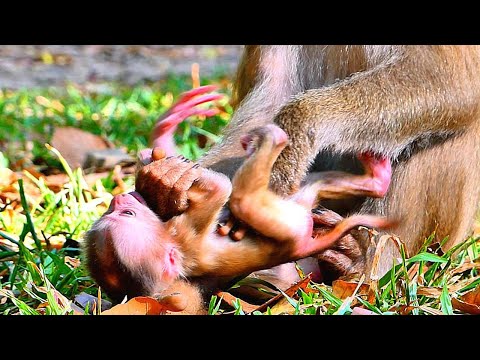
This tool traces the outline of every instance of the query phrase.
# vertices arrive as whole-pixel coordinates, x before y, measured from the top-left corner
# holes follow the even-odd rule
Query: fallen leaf
[[[412,267],[408,270],[407,275],[410,280],[412,279],[417,275],[420,268],[420,263],[416,262],[417,263],[414,263]],[[424,281],[419,280],[418,282],[422,283]]]
[[[38,291],[46,294],[50,291],[51,291],[55,301],[60,307],[65,308],[69,307],[70,303],[70,301],[56,289],[52,287],[51,283],[46,278],[43,273],[38,272],[42,276],[42,280],[44,280],[47,284],[47,286],[38,286],[34,283],[32,283],[32,286]],[[38,266],[37,268],[35,264],[33,264],[37,271],[39,271]]]
[[[64,158],[71,167],[74,168],[83,166],[89,152],[96,150],[104,150],[112,147],[110,142],[100,136],[72,127],[57,127],[54,131],[50,144],[59,151]],[[76,139],[73,142],[72,139]]]
[[[467,303],[456,298],[452,298],[452,305],[454,309],[470,314],[476,315],[480,315],[480,306],[472,304]]]
[[[258,308],[258,306],[254,305],[253,305],[234,296],[227,292],[221,291],[219,291],[214,294],[218,296],[218,297],[222,297],[223,301],[224,301],[228,304],[233,307],[233,303],[238,300],[240,303],[243,310],[248,313],[252,312]]]
[[[453,275],[461,273],[475,268],[476,269],[480,269],[480,260],[478,259],[473,262],[471,262],[465,263],[458,267],[450,271],[450,275]]]
[[[380,278],[379,271],[379,267],[380,259],[384,253],[384,249],[388,241],[392,241],[395,245],[398,251],[398,257],[400,254],[400,249],[403,244],[404,247],[404,243],[397,237],[392,235],[387,234],[380,237],[377,244],[373,260],[372,259],[372,264],[370,276],[370,286],[373,292],[377,291],[378,287],[378,282]],[[406,252],[407,259],[409,257]]]
[[[27,172],[34,177],[34,178],[39,179],[42,177],[44,177],[44,173],[43,175],[40,171],[39,172],[35,166],[29,166],[25,168],[24,167],[23,171]]]
[[[428,287],[420,286],[417,290],[417,294],[436,298],[440,296],[442,292],[442,288],[438,287]],[[455,292],[461,289],[470,284],[474,281],[480,278],[480,275],[472,278],[469,278],[461,280],[452,285],[448,285],[448,292],[451,293]]]
[[[473,290],[468,292],[461,297],[464,301],[480,306],[480,285]]]
[[[275,315],[286,314],[290,314],[290,315],[295,313],[295,309],[285,297],[281,299],[272,307],[271,308],[271,314]]]
[[[68,175],[64,173],[59,173],[61,174],[54,174],[46,176],[41,176],[44,177],[46,186],[51,190],[57,193],[63,189],[64,185],[70,181]]]
[[[332,282],[332,291],[333,295],[343,300],[353,295],[353,294],[357,287],[359,283],[358,281],[347,281],[339,279]],[[375,295],[368,284],[362,284],[356,294],[360,296],[368,302],[373,304],[375,300]],[[353,305],[358,301],[354,300],[351,305]]]
[[[452,304],[455,309],[470,314],[480,315],[480,284],[474,290],[470,291],[458,298],[452,298]]]
[[[389,308],[389,311],[393,311],[397,312],[401,315],[409,315],[415,308],[414,306],[406,305],[399,305],[397,306],[396,306]]]
[[[427,287],[419,286],[417,290],[417,294],[419,295],[437,298],[441,295],[442,292],[442,288],[434,287]]]
[[[130,300],[126,303],[117,305],[108,310],[101,313],[103,315],[161,315],[166,314],[167,309],[155,299],[151,297],[135,297]]]

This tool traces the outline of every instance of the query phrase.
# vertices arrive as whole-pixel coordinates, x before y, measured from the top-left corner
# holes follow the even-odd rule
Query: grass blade
[[[407,260],[407,264],[424,261],[436,263],[444,263],[448,262],[448,260],[444,258],[437,255],[430,253],[424,252],[416,255],[412,257]]]
[[[443,287],[441,296],[440,297],[441,311],[442,309],[443,314],[449,315],[453,315],[453,308],[446,283],[445,283]]]
[[[20,197],[21,199],[21,203],[25,213],[26,218],[29,231],[31,234],[37,248],[40,250],[42,249],[41,243],[36,234],[32,219],[29,210],[24,190],[23,183],[23,179],[18,179]]]

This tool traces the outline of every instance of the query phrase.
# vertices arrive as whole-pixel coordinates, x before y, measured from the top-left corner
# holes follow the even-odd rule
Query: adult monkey
[[[355,171],[358,164],[353,154],[370,152],[390,158],[393,166],[392,181],[387,195],[381,199],[360,199],[329,205],[344,215],[358,211],[387,216],[401,220],[395,231],[405,243],[410,254],[417,251],[426,237],[435,231],[439,241],[448,235],[447,248],[459,242],[469,234],[480,199],[480,46],[410,46],[404,45],[382,46],[369,45],[339,46],[293,46],[246,46],[237,74],[234,95],[236,111],[224,133],[222,142],[214,146],[200,161],[201,165],[232,175],[243,159],[239,138],[251,129],[272,121],[285,130],[290,139],[290,145],[282,152],[273,169],[271,186],[278,194],[288,194],[297,189],[308,170],[334,170]],[[364,247],[349,241],[335,251],[329,250],[322,256],[342,273],[368,266]],[[389,244],[384,252],[378,272],[383,273],[391,266],[396,250]]]

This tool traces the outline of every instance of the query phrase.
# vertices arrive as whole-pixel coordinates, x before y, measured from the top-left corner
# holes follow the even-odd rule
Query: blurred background
[[[133,85],[143,81],[156,81],[164,78],[169,74],[190,74],[191,64],[195,62],[199,64],[203,76],[210,76],[220,73],[233,73],[243,46],[239,45],[87,45],[2,45],[0,49],[0,87],[15,89],[25,87],[63,86],[67,82],[79,83],[113,81]]]
[[[105,147],[122,148],[124,152],[133,156],[141,149],[146,147],[152,129],[159,116],[168,109],[182,92],[201,85],[216,84],[219,92],[225,95],[224,100],[216,103],[220,113],[212,118],[194,117],[182,125],[175,137],[183,155],[195,159],[205,152],[215,141],[231,115],[230,98],[233,77],[243,46],[237,45],[9,45],[0,47],[0,167],[18,171],[34,166],[37,171],[46,174],[64,170],[57,157],[44,144],[50,143],[62,153],[71,167],[83,166],[88,152]],[[72,132],[71,128],[78,129],[84,133]],[[84,145],[95,141],[95,147]]]

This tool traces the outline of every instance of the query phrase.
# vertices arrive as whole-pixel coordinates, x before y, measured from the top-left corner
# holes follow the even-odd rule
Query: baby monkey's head
[[[87,257],[87,266],[92,276],[105,292],[114,299],[121,300],[126,294],[130,297],[134,296],[150,294],[157,289],[165,288],[182,275],[181,264],[182,260],[180,252],[164,224],[146,204],[141,195],[136,192],[114,196],[109,208],[85,235],[85,249]]]

